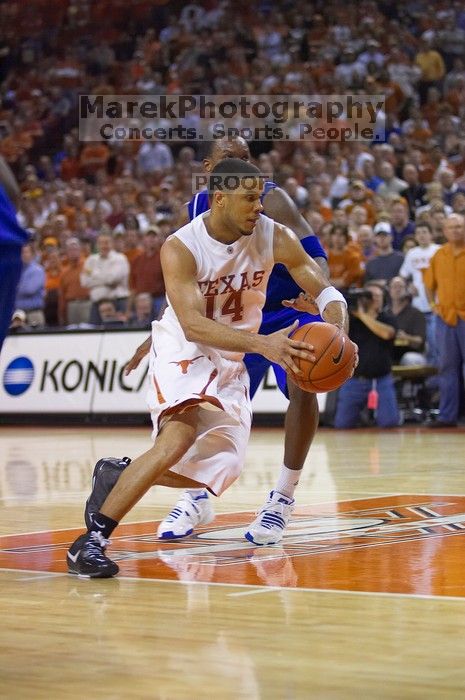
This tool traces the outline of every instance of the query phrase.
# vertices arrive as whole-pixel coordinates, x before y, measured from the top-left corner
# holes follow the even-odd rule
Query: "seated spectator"
[[[375,283],[367,283],[364,288],[368,295],[364,298],[360,298],[356,306],[350,310],[350,321],[349,336],[359,347],[359,363],[352,377],[339,389],[334,426],[342,429],[356,427],[359,423],[363,409],[367,407],[373,409],[377,426],[385,428],[398,426],[400,419],[392,373],[391,346],[396,333],[396,323],[392,316],[382,311],[384,300],[383,288]]]
[[[125,237],[124,235],[125,242],[124,249],[124,253],[127,258],[130,265],[143,251],[143,248],[141,244],[141,239],[142,237],[137,229],[129,228],[125,230]]]
[[[377,175],[376,174],[375,164],[374,159],[365,159],[363,162],[363,169],[364,181],[365,187],[374,192],[376,192],[379,186],[383,182],[382,178]]]
[[[124,254],[125,246],[125,234],[124,230],[115,230],[112,234],[113,250],[118,253]],[[110,230],[105,227],[101,232],[110,235]]]
[[[153,318],[154,320],[153,311],[153,305],[152,296],[148,293],[141,293],[136,295],[134,302],[134,311],[129,320],[127,326],[137,328],[150,329]]]
[[[173,168],[174,162],[170,146],[161,142],[145,141],[140,148],[137,157],[137,174],[142,178],[146,175],[158,174],[163,176]]]
[[[98,311],[98,302],[102,299],[110,299],[114,301],[116,310],[122,313],[126,312],[129,294],[128,282],[129,272],[129,265],[126,256],[113,250],[112,236],[105,234],[100,234],[97,240],[97,253],[89,256],[86,260],[81,275],[81,286],[88,288],[92,303],[90,317],[90,324],[99,325],[101,321]]]
[[[405,237],[414,234],[415,228],[415,224],[409,220],[409,212],[408,207],[405,201],[399,198],[392,200],[390,209],[391,231],[393,238],[392,243],[394,250],[401,250],[402,246],[402,242]]]
[[[343,209],[346,214],[349,215],[354,207],[359,205],[364,207],[367,213],[366,223],[372,225],[375,223],[376,213],[371,197],[372,195],[371,191],[366,189],[362,180],[357,179],[351,181],[349,189],[348,198],[341,201],[339,205],[339,208]],[[334,216],[332,221],[335,221]]]
[[[431,224],[433,236],[433,241],[438,244],[442,244],[446,241],[444,233],[444,228],[446,219],[452,212],[450,208],[445,205],[439,200],[432,200],[429,212],[429,220]]]
[[[328,260],[329,274],[331,282],[334,286],[341,290],[348,289],[351,285],[359,286],[363,277],[363,270],[361,262],[361,255],[354,244],[350,242],[348,230],[346,226],[333,225],[329,238]]]
[[[160,257],[160,251],[163,241],[159,233],[158,229],[150,229],[145,235],[143,241],[143,252],[133,262],[131,266],[130,285],[131,291],[133,295],[138,295],[142,293],[149,293],[153,301],[153,319],[158,318],[159,313],[165,301],[165,287],[161,268]]]
[[[76,325],[89,323],[91,306],[88,289],[82,286],[80,277],[83,269],[86,256],[84,254],[80,241],[76,238],[70,238],[66,243],[66,259],[67,263],[61,273],[59,287],[59,321],[61,325]]]
[[[92,183],[96,181],[96,176],[98,172],[104,169],[110,156],[110,152],[108,146],[104,143],[87,143],[81,151],[79,160],[80,172],[85,179]]]
[[[367,214],[366,209],[362,206],[356,205],[352,210],[349,216],[349,235],[352,240],[356,242],[358,241],[358,234],[360,227],[366,225],[367,219]]]
[[[332,209],[328,201],[325,201],[323,194],[323,189],[321,185],[317,183],[312,183],[308,189],[308,202],[306,212],[314,211],[318,213],[323,217],[324,221],[331,221],[332,217]]]
[[[419,182],[419,174],[417,166],[412,163],[407,163],[404,167],[402,172],[403,178],[407,182],[407,187],[400,191],[400,196],[406,200],[409,208],[409,216],[410,220],[415,221],[416,209],[427,204],[426,195],[426,189],[425,185]]]
[[[393,165],[387,161],[381,162],[380,173],[383,181],[379,186],[376,193],[385,198],[392,196],[399,196],[400,192],[407,188],[407,182],[397,177],[396,177]]]
[[[392,351],[392,357],[394,364],[409,365],[426,365],[426,359],[424,352],[426,336],[426,322],[423,313],[412,305],[412,297],[408,292],[405,280],[399,275],[390,280],[388,287],[390,302],[387,310],[395,318],[397,330]]]
[[[173,195],[173,185],[166,180],[161,183],[159,191],[159,195],[155,204],[154,213],[155,211],[155,216],[161,216],[172,221],[174,219],[175,213],[178,207],[178,203]],[[152,227],[154,222],[150,221],[150,227]]]
[[[21,258],[22,257],[23,266],[16,296],[15,307],[25,311],[27,324],[35,328],[45,326],[44,304],[45,298],[45,272],[43,266],[35,259],[32,245],[28,243],[23,246]]]
[[[367,224],[359,227],[357,238],[356,242],[360,250],[362,255],[362,259],[365,263],[370,260],[376,256],[376,248],[374,242],[374,236],[373,227]]]
[[[421,76],[418,85],[420,104],[423,105],[426,101],[428,89],[431,87],[437,87],[443,79],[446,71],[444,62],[440,53],[432,48],[432,43],[429,38],[422,36],[420,39],[419,49],[415,57],[415,64],[421,69]]]
[[[27,321],[26,312],[21,309],[17,309],[13,313],[8,333],[13,334],[20,332],[26,332],[31,330],[31,326],[27,325]]]
[[[125,314],[117,310],[115,301],[111,299],[102,299],[97,304],[99,319],[100,317],[100,326],[107,328],[123,328],[125,325],[125,321],[126,317]]]
[[[405,258],[406,253],[413,248],[417,246],[416,240],[414,235],[408,235],[403,239],[401,247],[401,251]]]
[[[376,281],[384,284],[398,274],[403,261],[403,256],[401,252],[393,250],[392,241],[391,225],[386,222],[380,222],[374,227],[375,243],[377,255],[367,262],[365,272],[365,282]]]
[[[443,189],[441,183],[435,181],[427,184],[426,187],[427,192],[425,197],[428,203],[416,209],[416,218],[420,217],[425,212],[431,212],[431,208],[441,205],[444,212],[447,216],[452,210],[452,208],[444,203],[443,196]]]
[[[452,200],[452,205],[453,213],[465,214],[465,190],[459,190],[454,193]]]
[[[454,195],[459,192],[465,195],[465,190],[455,182],[455,172],[450,168],[443,168],[438,172],[439,181],[442,186],[442,196],[444,203],[452,208]]]
[[[309,194],[306,188],[298,184],[297,180],[292,177],[288,177],[285,181],[283,188],[295,203],[299,210],[304,210],[308,206],[309,202]]]

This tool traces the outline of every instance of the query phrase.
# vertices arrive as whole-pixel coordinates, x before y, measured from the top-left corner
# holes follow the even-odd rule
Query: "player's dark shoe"
[[[91,578],[108,578],[114,576],[118,573],[119,569],[117,564],[105,556],[105,550],[109,543],[100,532],[87,532],[76,539],[69,549],[67,555],[68,573]]]
[[[92,490],[90,495],[86,502],[84,514],[86,526],[90,530],[94,515],[99,512],[100,508],[118,480],[122,472],[131,462],[130,458],[124,457],[120,459],[111,457],[99,460],[95,466],[92,479]]]

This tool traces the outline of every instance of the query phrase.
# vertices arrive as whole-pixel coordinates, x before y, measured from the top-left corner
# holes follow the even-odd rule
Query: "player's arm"
[[[184,203],[180,209],[176,220],[175,225],[176,230],[180,228],[189,223],[190,219],[188,209],[188,203]]]
[[[289,195],[282,188],[274,188],[265,195],[263,200],[264,212],[267,216],[289,228],[301,239],[310,236],[314,236],[315,240],[315,250],[312,256],[324,272],[326,276],[329,276],[329,270],[327,262],[322,246],[310,225],[299,212],[295,204]]]
[[[131,371],[137,368],[142,360],[149,352],[151,347],[152,341],[152,336],[150,335],[136,350],[134,354],[129,361],[125,364],[125,375],[129,375]],[[160,309],[157,319],[162,317],[167,305],[165,300]]]
[[[288,370],[300,375],[300,371],[293,359],[297,357],[315,362],[313,346],[288,338],[289,333],[296,328],[297,324],[293,324],[288,328],[267,336],[233,328],[205,317],[205,300],[198,286],[196,264],[193,255],[183,243],[174,236],[165,242],[161,249],[161,261],[167,296],[188,341],[224,350],[243,353],[248,352],[261,354],[271,361],[276,362]]]
[[[308,256],[293,231],[284,226],[275,223],[274,232],[274,261],[284,264],[296,283],[303,289],[309,299],[310,303],[316,304],[324,320],[337,326],[347,332],[349,319],[346,302],[340,293],[334,288],[313,259]]]
[[[18,207],[20,200],[20,190],[13,173],[5,159],[0,155],[0,183],[4,188],[9,198],[14,205]]]
[[[127,375],[132,371],[137,368],[144,357],[149,353],[151,346],[152,341],[152,337],[150,335],[136,350],[134,354],[125,366],[125,375]]]

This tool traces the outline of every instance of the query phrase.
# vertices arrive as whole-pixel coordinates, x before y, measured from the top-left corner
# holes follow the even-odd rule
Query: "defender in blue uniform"
[[[263,309],[263,318],[259,333],[267,335],[287,327],[297,319],[301,325],[315,321],[322,321],[321,317],[297,311],[291,308],[285,308],[282,304],[283,300],[296,298],[301,291],[283,265],[277,264],[274,268],[269,280],[265,305]],[[281,366],[270,362],[261,355],[251,354],[246,354],[244,359],[250,378],[250,395],[254,396],[270,365],[273,367],[277,383],[282,393],[289,399],[286,373]],[[197,194],[186,204],[190,220],[210,209],[208,190],[204,189]],[[327,256],[318,239],[313,233],[301,238],[301,243],[308,254],[313,258],[321,258],[326,260]],[[274,182],[266,181],[261,199],[264,209],[264,213],[268,215],[265,202],[268,193],[278,188]],[[284,223],[275,218],[278,223]]]
[[[0,351],[9,328],[14,309],[14,304],[22,267],[21,254],[22,247],[29,238],[29,234],[19,226],[16,217],[16,213],[13,203],[19,200],[19,190],[14,177],[9,167],[0,156],[0,277],[1,281],[0,288]]]

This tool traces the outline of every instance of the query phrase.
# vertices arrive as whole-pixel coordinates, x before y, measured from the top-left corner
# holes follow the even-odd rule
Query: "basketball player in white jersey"
[[[90,529],[73,543],[67,555],[69,573],[92,577],[111,577],[119,571],[118,566],[105,555],[108,539],[122,517],[135,505],[151,486],[155,484],[180,488],[205,488],[218,496],[238,477],[244,460],[251,422],[248,375],[242,360],[245,352],[259,353],[293,373],[299,374],[296,358],[315,359],[312,346],[289,338],[297,323],[269,335],[258,334],[268,278],[276,261],[284,264],[297,283],[317,305],[325,320],[347,329],[347,308],[342,295],[329,285],[318,266],[307,254],[292,231],[261,214],[260,197],[264,182],[257,167],[238,159],[229,159],[219,163],[212,171],[212,208],[168,238],[162,248],[161,262],[167,291],[168,306],[160,322],[154,321],[149,373],[150,387],[148,398],[154,429],[154,444],[150,449],[127,466],[90,525]]]

